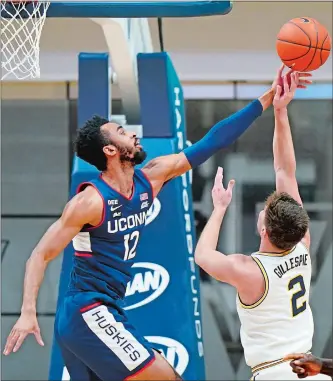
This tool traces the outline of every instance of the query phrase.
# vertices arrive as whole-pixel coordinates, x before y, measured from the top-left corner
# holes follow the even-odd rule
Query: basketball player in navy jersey
[[[230,145],[271,105],[274,94],[273,88],[232,116],[218,123],[199,141],[180,153],[156,158],[149,162],[140,170],[134,167],[144,161],[146,154],[136,135],[119,125],[99,117],[91,118],[78,132],[76,143],[77,156],[96,167],[101,173],[99,177],[79,186],[77,193],[67,204],[60,218],[49,228],[36,247],[27,263],[26,268],[21,316],[9,334],[4,351],[5,356],[18,350],[28,334],[34,334],[38,343],[44,346],[36,316],[36,304],[38,293],[48,263],[61,253],[72,239],[75,252],[74,263],[67,294],[56,315],[55,334],[72,381],[101,380],[105,381],[129,379],[134,380],[179,380],[180,377],[161,355],[157,353],[129,321],[122,305],[127,283],[130,279],[130,270],[135,258],[136,250],[149,208],[158,193],[166,182],[201,164],[220,149]]]

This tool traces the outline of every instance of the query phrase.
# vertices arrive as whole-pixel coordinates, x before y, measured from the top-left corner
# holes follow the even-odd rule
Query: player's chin
[[[135,165],[139,165],[139,164],[143,163],[147,156],[147,153],[143,150],[142,146],[141,148],[136,150],[134,154],[133,161]]]

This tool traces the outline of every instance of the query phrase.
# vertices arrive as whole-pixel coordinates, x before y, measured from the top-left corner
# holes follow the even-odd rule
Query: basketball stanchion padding
[[[195,238],[190,177],[190,172],[168,182],[154,201],[153,207],[150,211],[138,250],[137,263],[133,265],[134,278],[128,285],[125,300],[130,318],[144,336],[153,343],[154,347],[160,350],[185,380],[201,380],[205,379],[200,306],[199,276],[194,261]],[[185,147],[186,137],[184,103],[182,88],[169,56],[164,52],[138,55],[139,88],[141,107],[141,115],[144,131],[143,145],[148,154],[148,160],[158,156],[180,152]]]

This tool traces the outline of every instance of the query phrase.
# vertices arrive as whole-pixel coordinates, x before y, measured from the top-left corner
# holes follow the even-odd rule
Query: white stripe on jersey
[[[128,370],[132,371],[149,358],[150,355],[147,349],[126,329],[122,323],[116,321],[112,313],[109,312],[106,306],[102,305],[82,314],[83,318],[92,332],[116,355],[127,368]]]
[[[91,245],[90,233],[88,232],[80,232],[72,239],[74,249],[75,251],[84,252],[92,252]]]

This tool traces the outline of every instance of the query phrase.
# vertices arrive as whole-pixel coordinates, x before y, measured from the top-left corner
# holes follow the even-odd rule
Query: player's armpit
[[[251,283],[252,281],[251,277],[255,277],[257,274],[261,277],[260,270],[258,273],[258,267],[251,257],[241,254],[236,254],[226,255],[214,250],[205,250],[201,252],[201,249],[197,249],[195,255],[195,261],[202,269],[214,278],[222,282],[230,284],[238,289],[244,287],[244,283]]]
[[[181,175],[191,169],[191,165],[183,152],[177,154],[172,154],[164,156],[158,157],[150,161],[144,166],[142,170],[148,178],[152,184],[154,191],[154,196],[159,192],[162,187],[164,183],[171,179]]]

